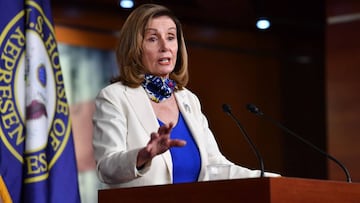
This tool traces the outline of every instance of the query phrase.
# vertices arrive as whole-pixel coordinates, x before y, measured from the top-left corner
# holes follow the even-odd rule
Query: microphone
[[[329,154],[322,150],[316,146],[298,135],[283,125],[279,122],[275,120],[270,117],[266,116],[258,107],[253,104],[247,104],[246,107],[251,113],[253,113],[258,116],[270,121],[271,122],[289,134],[293,136],[305,144],[309,146],[315,150],[328,158],[333,161],[339,166],[341,167],[345,174],[347,179],[347,182],[351,183],[352,181],[350,175],[350,174],[344,164],[343,164],[338,160]]]
[[[248,143],[251,147],[253,151],[256,155],[257,158],[259,162],[261,172],[260,173],[260,177],[264,177],[265,170],[264,169],[264,164],[262,156],[261,156],[259,151],[254,144],[248,135],[244,128],[241,124],[239,120],[233,115],[231,111],[231,107],[227,104],[223,104],[222,107],[223,111],[229,115],[236,123],[238,127],[239,127],[242,133],[246,139]]]

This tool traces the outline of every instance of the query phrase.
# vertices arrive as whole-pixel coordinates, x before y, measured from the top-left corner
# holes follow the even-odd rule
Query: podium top
[[[135,202],[156,201],[157,203],[166,202],[182,202],[203,202],[207,201],[212,202],[231,202],[254,203],[302,203],[306,202],[317,203],[356,203],[360,202],[360,184],[335,181],[297,178],[278,177],[273,178],[263,178],[235,179],[230,180],[212,181],[179,184],[150,186],[127,188],[123,188],[99,190],[99,203],[126,202],[130,203]]]

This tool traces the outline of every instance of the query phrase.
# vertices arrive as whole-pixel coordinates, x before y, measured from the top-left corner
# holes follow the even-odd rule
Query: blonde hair
[[[146,26],[151,19],[162,16],[168,16],[174,21],[177,31],[177,40],[179,48],[177,55],[177,60],[173,71],[169,77],[177,83],[177,89],[181,89],[187,85],[189,76],[188,73],[188,59],[181,23],[173,13],[167,8],[163,6],[154,4],[142,4],[133,11],[131,13],[126,20],[120,32],[120,34],[116,52],[117,61],[119,66],[119,76],[112,82],[120,81],[125,85],[132,87],[136,87],[140,86],[144,79],[144,66],[142,63],[142,45],[144,38],[144,34]]]

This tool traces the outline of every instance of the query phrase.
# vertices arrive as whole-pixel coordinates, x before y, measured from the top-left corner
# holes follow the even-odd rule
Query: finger
[[[173,126],[173,124],[171,123],[167,124],[166,124],[162,127],[165,127],[163,129],[167,130],[171,130]]]
[[[182,147],[186,145],[186,141],[184,140],[178,139],[174,139],[170,141],[169,144],[170,147]]]
[[[169,134],[171,132],[173,125],[171,122],[169,125],[164,125],[159,127],[158,132],[160,134]]]
[[[160,134],[164,134],[166,129],[166,127],[164,124],[162,127],[161,125],[158,129],[158,133]]]
[[[159,134],[154,132],[152,133],[151,134],[151,140],[154,140],[158,138],[159,136]]]

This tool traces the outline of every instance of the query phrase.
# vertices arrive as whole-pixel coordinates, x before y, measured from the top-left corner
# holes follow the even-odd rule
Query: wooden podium
[[[360,184],[335,181],[294,178],[279,177],[277,178],[261,178],[239,179],[179,184],[150,186],[99,190],[98,199],[100,203],[113,203],[124,202],[128,203],[137,202],[175,203],[179,202],[183,203],[216,202],[222,203],[227,202],[252,203],[360,203]]]

